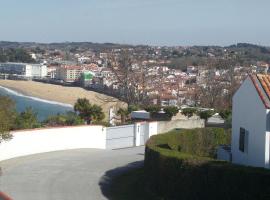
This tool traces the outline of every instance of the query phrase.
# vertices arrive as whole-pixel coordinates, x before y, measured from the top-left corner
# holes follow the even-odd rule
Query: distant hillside
[[[135,47],[132,45],[119,44],[107,43],[102,43],[82,42],[74,42],[54,43],[45,43],[25,42],[16,42],[0,41],[0,48],[24,48],[28,49],[31,48],[31,49],[39,47],[39,48],[46,49],[56,49],[69,50],[75,48],[87,49],[91,49],[95,50],[100,51],[107,49],[128,48]]]

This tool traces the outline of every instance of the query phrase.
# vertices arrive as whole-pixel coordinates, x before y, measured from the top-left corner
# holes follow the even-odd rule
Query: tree
[[[79,125],[84,123],[84,119],[83,121],[76,113],[70,111],[64,114],[60,114],[53,116],[48,117],[44,122],[47,126],[68,126]]]
[[[200,111],[199,114],[200,118],[205,120],[206,122],[208,119],[209,117],[210,119],[211,115],[212,117],[215,112],[212,110],[206,110],[204,111]]]
[[[221,110],[219,111],[219,115],[225,120],[227,120],[230,116],[232,113],[232,112],[233,111],[229,110],[224,109],[226,110]]]
[[[90,111],[92,118],[92,120],[97,121],[102,121],[105,117],[105,116],[104,112],[103,112],[101,107],[95,104],[93,104],[92,106],[91,104]]]
[[[119,57],[120,58],[111,57],[110,62],[109,61],[108,66],[112,71],[116,80],[114,84],[118,85],[118,89],[116,92],[118,97],[129,105],[134,104],[143,104],[147,102],[148,101],[147,90],[146,91],[148,78],[147,73],[147,67],[141,64],[136,65],[133,65],[133,59],[131,55],[129,54],[128,50],[123,50]]]
[[[104,119],[105,117],[105,116],[104,112],[103,112],[101,107],[95,104],[90,104],[89,100],[85,98],[79,98],[75,104],[74,107],[74,111],[79,113],[79,116],[87,122],[87,124],[90,124],[92,120],[96,121],[100,121]]]
[[[138,105],[136,105],[132,104],[134,105],[129,105],[128,108],[124,109],[126,108],[119,108],[117,112],[117,116],[118,114],[121,118],[121,122],[122,124],[126,123],[127,119],[130,119],[130,114],[134,111],[136,111],[140,109],[140,106]]]
[[[30,107],[29,106],[26,110],[17,115],[15,122],[15,129],[28,129],[37,128],[41,126],[41,125],[38,121],[37,117],[37,113]]]
[[[154,113],[158,113],[161,109],[161,106],[157,105],[148,105],[150,106],[146,106],[144,109],[148,112],[152,114]]]
[[[24,49],[19,48],[13,49],[15,48],[7,48],[9,49],[4,49],[0,50],[0,62],[20,62],[31,63],[35,62],[29,54],[29,53],[24,50]]]
[[[121,116],[121,123],[124,124],[125,123],[127,118],[129,114],[129,110],[127,109],[120,108],[117,112],[118,113],[116,114]]]
[[[195,108],[185,108],[183,109],[182,109],[181,113],[189,118],[193,116],[197,111]]]
[[[178,107],[174,106],[168,106],[163,109],[166,114],[169,118],[171,118],[176,115],[179,111]]]
[[[11,138],[11,136],[9,132],[12,129],[16,115],[15,107],[15,103],[9,98],[5,96],[0,96],[0,143],[3,139],[4,140]]]

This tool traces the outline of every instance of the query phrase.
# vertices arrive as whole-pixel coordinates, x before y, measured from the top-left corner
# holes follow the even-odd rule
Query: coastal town
[[[267,22],[270,17],[270,1],[237,1],[143,0],[131,1],[124,0],[70,1],[64,0],[28,1],[2,0],[0,4],[0,159],[0,200],[270,200],[270,27]]]
[[[140,46],[117,46],[117,48],[112,45],[108,47],[100,45],[104,48],[90,47],[84,47],[83,43],[70,47],[69,49],[55,46],[48,48],[33,45],[24,47],[24,51],[29,54],[31,63],[8,62],[0,62],[0,76],[2,79],[25,80],[29,80],[67,86],[76,86],[113,96],[132,104],[136,104],[145,102],[153,104],[158,104],[162,106],[179,106],[183,105],[192,106],[198,106],[220,108],[228,108],[232,105],[228,100],[236,90],[247,75],[253,73],[267,73],[269,68],[269,58],[261,56],[270,52],[269,49],[255,45],[243,44],[234,45],[227,47],[162,47]],[[255,50],[259,52],[257,57],[253,58],[248,56],[250,52]],[[127,99],[127,95],[132,95],[132,99]]]

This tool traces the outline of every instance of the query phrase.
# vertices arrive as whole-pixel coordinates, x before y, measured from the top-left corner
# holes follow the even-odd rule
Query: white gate
[[[106,137],[106,148],[109,149],[113,149],[129,147],[135,146],[135,136],[134,125],[128,125],[124,126],[120,126],[112,127],[107,128]]]

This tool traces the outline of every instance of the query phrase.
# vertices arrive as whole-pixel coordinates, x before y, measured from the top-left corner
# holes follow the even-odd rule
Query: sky
[[[47,43],[54,42],[96,42],[101,43],[108,42],[126,44],[138,44],[175,46],[180,45],[219,45],[224,46],[244,42],[267,46],[270,46],[270,27],[269,23],[270,17],[270,0],[0,0],[0,41],[39,42]]]

